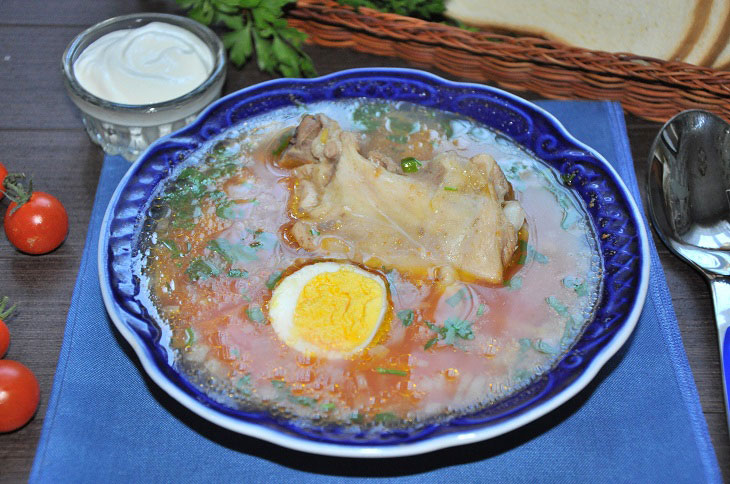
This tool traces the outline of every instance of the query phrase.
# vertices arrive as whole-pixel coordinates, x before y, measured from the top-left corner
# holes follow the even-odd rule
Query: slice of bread
[[[713,0],[707,22],[704,27],[689,53],[682,60],[686,62],[698,65],[712,65],[728,42],[728,38],[730,35],[730,0]]]
[[[668,60],[681,60],[691,52],[709,17],[713,0],[659,0],[655,1],[615,0],[585,0],[578,2],[570,0],[448,0],[446,14],[467,24],[501,30],[537,35],[587,49],[614,52],[625,52]]]

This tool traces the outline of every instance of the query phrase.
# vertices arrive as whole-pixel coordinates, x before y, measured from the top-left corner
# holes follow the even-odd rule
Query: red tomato
[[[4,165],[0,162],[0,190],[2,190],[2,187],[3,181],[8,172]],[[4,191],[0,191],[0,199],[2,199],[4,195]]]
[[[10,360],[0,360],[0,432],[9,432],[24,426],[33,416],[38,408],[40,397],[40,390],[38,382],[34,374],[25,366],[18,362]]]
[[[42,192],[32,192],[30,198],[16,209],[18,203],[12,202],[7,209],[4,220],[5,231],[8,239],[20,251],[31,254],[44,254],[57,248],[66,238],[68,231],[68,218],[67,213],[61,202],[52,195]]]
[[[0,319],[0,358],[3,358],[7,351],[9,346],[10,340],[10,334],[6,324]]]
[[[6,324],[4,323],[3,319],[5,319],[13,312],[15,305],[12,306],[6,310],[6,306],[8,302],[8,297],[4,296],[0,301],[0,358],[3,358],[6,353],[9,346],[10,338],[10,334]]]

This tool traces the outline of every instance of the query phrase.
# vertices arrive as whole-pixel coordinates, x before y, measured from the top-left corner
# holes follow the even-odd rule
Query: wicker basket
[[[322,46],[351,48],[359,51],[385,56],[399,57],[417,65],[437,68],[457,76],[484,82],[493,82],[507,88],[532,91],[548,98],[561,99],[574,98],[619,100],[627,111],[653,121],[665,121],[678,112],[688,109],[703,109],[713,112],[730,121],[730,72],[627,54],[614,54],[571,47],[555,42],[533,37],[516,37],[484,32],[473,32],[458,28],[364,8],[358,10],[340,5],[333,0],[299,0],[288,16],[289,24],[307,33],[311,42]]]

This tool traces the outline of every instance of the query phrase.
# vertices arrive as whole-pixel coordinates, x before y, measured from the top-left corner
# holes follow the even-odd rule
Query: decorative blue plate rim
[[[115,327],[129,343],[149,377],[169,395],[196,414],[224,428],[296,450],[330,456],[371,458],[408,456],[493,438],[522,426],[554,410],[585,388],[609,359],[624,345],[636,326],[647,294],[649,274],[649,244],[642,214],[616,170],[597,152],[573,137],[554,116],[538,106],[502,90],[478,84],[453,82],[420,70],[393,68],[367,68],[342,71],[312,79],[274,79],[227,95],[205,109],[194,123],[153,143],[128,170],[112,196],[102,222],[98,251],[99,280],[104,303]],[[462,103],[458,112],[472,116],[509,136],[559,171],[577,174],[575,191],[588,207],[597,235],[608,234],[600,243],[604,266],[604,289],[598,313],[569,352],[546,374],[507,400],[500,413],[500,402],[480,412],[411,431],[384,433],[377,439],[344,438],[329,429],[312,430],[257,415],[242,413],[206,398],[172,368],[170,357],[158,343],[161,333],[137,298],[140,290],[139,281],[134,279],[130,265],[143,206],[159,181],[188,154],[242,119],[294,103],[293,96],[306,96],[319,88],[321,99],[367,97],[405,100],[443,109],[442,103]],[[463,98],[439,100],[442,91],[463,94]],[[504,115],[497,127],[485,121],[484,116]],[[423,100],[429,95],[437,95],[432,104]],[[239,110],[248,108],[247,116],[238,118]]]

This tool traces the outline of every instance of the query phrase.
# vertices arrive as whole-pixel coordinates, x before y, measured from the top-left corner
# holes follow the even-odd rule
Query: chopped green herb
[[[447,344],[454,344],[456,337],[469,340],[474,339],[474,335],[472,329],[471,330],[472,323],[465,320],[461,320],[456,318],[449,318],[444,323],[444,328],[446,329],[446,333],[444,337],[444,342]]]
[[[553,347],[539,338],[532,343],[532,347],[537,351],[541,353],[553,355],[559,353],[559,350]]]
[[[350,416],[350,421],[354,423],[358,424],[363,422],[364,418],[362,414],[356,411],[357,412],[353,412]]]
[[[374,422],[381,424],[387,424],[392,423],[398,420],[398,418],[395,414],[388,412],[384,412],[382,413],[377,413],[374,417]]]
[[[516,290],[521,288],[523,283],[522,277],[518,276],[514,276],[509,280],[504,282],[504,286],[510,289],[511,290]]]
[[[266,282],[266,287],[271,290],[273,290],[276,285],[281,278],[282,276],[282,271],[276,271],[269,276]]]
[[[172,255],[172,258],[182,258],[185,254],[178,247],[176,243],[172,240],[166,239],[162,239],[159,243],[164,247],[170,251]],[[188,247],[188,252],[190,249]]]
[[[284,396],[288,401],[304,406],[308,406],[310,407],[317,403],[316,399],[310,397],[300,396],[293,395],[291,391],[285,382],[280,380],[271,380],[272,386]]]
[[[439,326],[427,321],[424,322],[431,330],[437,333],[439,338],[446,344],[454,345],[457,337],[463,339],[470,340],[475,338],[471,327],[473,323],[453,317],[445,321],[443,326]],[[433,342],[430,346],[427,342],[428,347],[432,346]]]
[[[196,258],[191,261],[185,272],[192,281],[205,280],[211,277],[216,277],[222,272],[216,265],[209,261],[201,258]]]
[[[444,186],[444,190],[447,191],[458,191],[458,189],[454,187],[448,186]]]
[[[477,311],[476,315],[479,316],[483,315],[485,312],[487,308],[487,307],[485,304],[481,303],[478,308]]]
[[[375,367],[375,371],[380,374],[387,374],[401,376],[406,376],[409,374],[405,371],[380,367]]]
[[[294,128],[284,133],[280,138],[279,143],[276,148],[271,152],[275,157],[279,157],[283,152],[289,144],[294,135]]]
[[[556,311],[559,315],[564,316],[569,316],[568,309],[565,305],[560,302],[555,296],[550,296],[545,299],[549,306]]]
[[[564,182],[568,185],[570,185],[574,179],[576,175],[576,173],[571,173],[569,174],[562,174],[561,177]]]
[[[320,408],[325,411],[330,411],[335,409],[336,408],[336,404],[332,402],[327,402],[329,403],[324,403],[320,405]]]
[[[429,342],[427,342],[424,346],[424,349],[427,350],[431,348],[438,340],[438,336],[436,336],[427,341]]]
[[[458,291],[445,300],[451,307],[456,307],[461,301],[469,297],[467,289],[462,286]]]
[[[223,238],[220,238],[209,241],[207,248],[221,255],[229,264],[231,263],[243,261],[253,261],[258,260],[255,248],[250,247],[240,243],[232,243],[228,240]]]
[[[311,235],[315,237],[319,236],[320,234],[320,232],[313,228],[311,228],[310,231]]]
[[[236,384],[237,388],[241,388],[245,386],[249,386],[250,384],[250,376],[251,375],[247,374],[238,379],[238,380]]]
[[[228,277],[235,278],[243,278],[245,279],[249,277],[249,275],[248,271],[239,269],[230,269],[227,274]]]
[[[520,255],[517,264],[522,265],[524,265],[527,261],[527,257],[528,253],[527,249],[527,245],[526,241],[522,240],[518,240],[518,251]]]
[[[388,125],[389,131],[395,134],[408,135],[412,133],[417,130],[417,125],[408,120],[402,118],[397,115],[392,115],[387,118]]]
[[[248,318],[254,322],[262,324],[266,322],[266,319],[260,307],[256,306],[249,306],[245,311]]]
[[[216,205],[216,215],[220,218],[228,220],[239,220],[247,218],[247,208],[254,205],[258,205],[259,203],[257,199],[252,199],[250,200],[244,200],[238,201],[224,200]]]
[[[397,312],[397,316],[400,320],[404,327],[407,327],[411,325],[414,319],[414,311],[409,309],[407,310],[401,310]]]
[[[408,140],[408,135],[391,135],[387,136],[388,141],[389,140],[399,144],[407,144]]]
[[[401,160],[400,163],[402,170],[406,173],[412,173],[417,172],[422,165],[420,161],[413,157],[406,157]]]
[[[562,281],[564,286],[569,289],[573,289],[579,297],[585,297],[588,293],[587,282],[580,277],[572,276],[567,276]]]
[[[189,327],[185,329],[186,340],[185,341],[185,346],[188,347],[192,346],[196,341],[195,333],[193,329]]]
[[[372,102],[362,102],[354,111],[352,117],[353,121],[363,126],[366,132],[374,132],[384,121],[384,114],[390,111],[390,106],[384,103]]]

